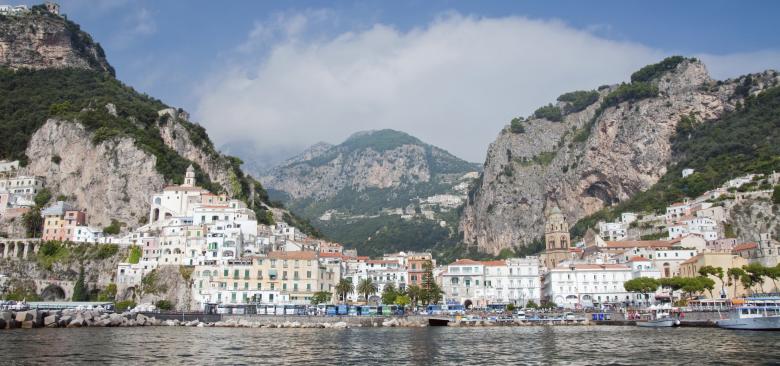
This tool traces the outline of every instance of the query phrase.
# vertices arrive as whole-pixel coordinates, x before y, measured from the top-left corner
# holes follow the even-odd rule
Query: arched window
[[[561,249],[562,248],[566,248],[568,245],[566,237],[562,235],[560,238]]]

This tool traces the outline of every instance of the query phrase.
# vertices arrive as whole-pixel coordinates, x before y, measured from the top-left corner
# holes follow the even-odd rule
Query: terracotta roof
[[[672,203],[670,207],[675,207],[683,206],[687,205],[683,202],[674,202],[676,203]]]
[[[290,252],[282,251],[273,251],[268,254],[268,258],[277,259],[293,259],[306,260],[317,259],[317,252],[311,251],[288,251]]]
[[[751,242],[745,242],[747,243],[742,243],[737,245],[733,247],[732,251],[735,252],[743,251],[748,250],[754,249],[758,247],[757,243]]]
[[[459,259],[452,263],[452,265],[462,265],[466,264],[467,265],[482,264],[482,262],[470,259]]]
[[[665,240],[634,240],[632,241],[607,241],[606,244],[607,248],[617,249],[624,248],[654,247],[669,247],[673,244],[669,241]]]
[[[634,262],[647,261],[649,262],[650,260],[640,256],[635,256],[627,260],[630,262]]]
[[[680,265],[691,264],[697,262],[698,260],[701,256],[701,254],[699,254],[695,256],[690,258],[687,260],[681,263]]]
[[[321,257],[325,257],[340,258],[345,257],[340,253],[322,252],[320,252],[319,256]]]

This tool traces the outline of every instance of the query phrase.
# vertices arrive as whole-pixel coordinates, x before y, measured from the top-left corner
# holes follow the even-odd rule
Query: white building
[[[599,308],[609,304],[622,304],[633,300],[632,294],[624,290],[623,283],[633,277],[631,268],[621,264],[599,264],[569,263],[564,262],[559,266],[549,270],[545,275],[543,297],[565,308],[588,308],[592,307]]]
[[[71,239],[73,242],[80,243],[96,243],[100,242],[103,237],[103,230],[87,226],[76,226],[73,230],[73,235]]]
[[[461,259],[447,266],[447,270],[440,274],[440,285],[444,293],[444,301],[449,304],[461,304],[467,307],[484,307],[490,304],[512,304],[523,306],[530,300],[539,303],[541,296],[541,286],[539,274],[539,257],[529,257],[490,261],[476,261],[468,259]]]
[[[45,182],[44,177],[30,176],[17,176],[4,179],[0,179],[0,190],[6,190],[15,195],[25,196],[26,197],[31,198],[44,188]]]
[[[686,168],[682,170],[682,178],[685,178],[691,175],[695,172],[695,170],[690,168]]]
[[[697,234],[702,236],[706,241],[710,241],[719,239],[718,226],[714,220],[706,217],[696,217],[681,221],[676,224],[668,226],[667,231],[668,229],[669,241],[689,234]]]

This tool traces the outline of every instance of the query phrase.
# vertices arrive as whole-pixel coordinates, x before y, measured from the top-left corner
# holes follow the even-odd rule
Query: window
[[[228,269],[224,269],[223,277],[228,277]]]
[[[308,279],[312,278],[312,274],[311,271],[307,271],[307,279]]]

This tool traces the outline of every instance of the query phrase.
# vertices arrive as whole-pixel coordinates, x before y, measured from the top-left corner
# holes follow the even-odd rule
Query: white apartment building
[[[636,259],[638,257],[648,260],[651,264],[660,274],[663,278],[678,276],[679,272],[680,264],[693,257],[699,253],[697,249],[676,247],[668,248],[637,247],[626,251],[620,255],[616,256],[617,262],[621,264],[629,264],[632,258]]]
[[[492,265],[485,266],[485,296],[488,304],[512,304],[518,306],[524,306],[530,299],[538,304],[541,298],[540,262],[538,257],[528,257],[524,258],[512,258],[505,260],[495,261],[491,261]]]
[[[564,262],[557,267],[549,270],[544,277],[544,288],[542,296],[560,306],[569,309],[578,308],[603,307],[610,304],[620,304],[633,301],[632,295],[623,288],[623,282],[633,278],[631,267],[621,264],[602,264],[568,263]]]
[[[364,296],[358,293],[357,289],[361,281],[365,279],[370,278],[377,287],[377,293],[373,296],[369,298],[369,302],[377,302],[379,299],[383,290],[388,284],[392,284],[397,290],[402,290],[406,288],[407,281],[406,277],[407,273],[404,267],[396,260],[376,260],[366,259],[368,260],[347,261],[347,278],[352,281],[355,291],[347,295],[350,301],[361,301],[365,300]]]
[[[87,226],[76,226],[73,230],[73,235],[71,241],[78,243],[96,243],[100,242],[104,235],[103,234],[103,230]]]
[[[696,217],[680,221],[680,222],[667,227],[669,240],[673,240],[688,234],[697,234],[702,236],[706,241],[710,241],[719,239],[718,226],[714,220],[706,217]]]
[[[523,307],[530,299],[538,303],[541,297],[541,286],[539,274],[539,257],[528,257],[491,261],[476,261],[468,259],[461,259],[447,266],[445,271],[439,275],[440,285],[444,293],[444,301],[449,304],[461,304],[467,307],[485,307],[490,304],[514,304]]]
[[[15,195],[20,195],[28,197],[34,197],[40,190],[44,189],[45,181],[43,177],[31,176],[17,176],[5,179],[0,179],[0,190],[6,190]]]

